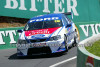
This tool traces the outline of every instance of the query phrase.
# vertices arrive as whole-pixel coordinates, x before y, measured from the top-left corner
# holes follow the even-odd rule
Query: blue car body
[[[23,31],[18,33],[20,34],[20,36],[18,40],[17,47],[17,54],[18,56],[22,56],[42,54],[55,53],[59,52],[68,51],[68,47],[71,46],[72,46],[73,43],[76,43],[77,35],[76,27],[74,23],[67,17],[69,15],[67,14],[58,13],[54,14],[50,14],[34,17],[28,21]]]

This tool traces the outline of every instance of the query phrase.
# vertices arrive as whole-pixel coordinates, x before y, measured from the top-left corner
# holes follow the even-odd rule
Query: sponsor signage
[[[77,6],[77,0],[1,0],[0,3],[0,15],[7,16],[17,17],[26,18],[32,18],[34,16],[46,14],[51,13],[58,13],[71,12],[72,11],[75,16],[79,16],[79,14],[76,8]]]
[[[77,23],[76,26],[78,27],[80,35],[80,40],[82,40],[86,38],[97,34],[100,33],[100,23],[92,22],[93,23],[86,22],[88,23],[79,23],[81,24]]]
[[[1,28],[0,31],[0,49],[9,48],[11,48],[15,47],[15,45],[17,42],[19,35],[17,32],[18,29],[23,29],[23,27],[18,27],[20,28]],[[13,46],[14,47],[12,47],[12,46]]]
[[[16,30],[9,30],[5,31],[0,31],[0,44],[6,44],[4,41],[4,37],[9,37],[10,38],[10,42],[8,43],[16,43],[15,38],[14,40],[14,36],[16,36]]]
[[[93,31],[92,32],[92,36],[93,35],[100,33],[100,24],[87,24],[85,25],[79,25],[84,33],[85,36],[88,37],[90,33],[89,30]]]
[[[25,18],[31,18],[35,16],[42,15],[50,13],[60,13],[69,12],[73,12],[74,19],[73,19],[76,23],[79,22],[83,22],[96,21],[100,21],[100,14],[99,16],[100,12],[99,14],[100,11],[99,0],[87,0],[87,2],[84,0],[0,0],[0,16],[8,16],[12,17]]]

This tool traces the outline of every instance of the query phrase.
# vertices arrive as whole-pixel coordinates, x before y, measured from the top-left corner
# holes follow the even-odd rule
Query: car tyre
[[[68,48],[67,44],[68,40],[67,42],[67,36],[64,35],[64,40],[66,52],[68,52]]]
[[[78,38],[77,32],[75,32],[74,40],[73,47],[77,46],[78,42],[77,38]]]

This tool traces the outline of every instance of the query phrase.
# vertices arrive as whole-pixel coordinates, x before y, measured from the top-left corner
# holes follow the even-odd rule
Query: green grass
[[[88,51],[93,54],[100,57],[100,40],[95,42],[94,41],[93,46],[85,47],[87,51]]]

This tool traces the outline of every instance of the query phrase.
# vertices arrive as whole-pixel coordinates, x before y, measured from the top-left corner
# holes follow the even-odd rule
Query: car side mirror
[[[24,31],[20,29],[21,30],[17,30],[18,33],[22,33]]]
[[[67,27],[71,27],[71,24],[67,24],[66,28]]]

